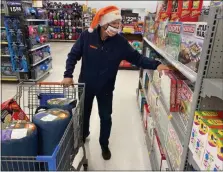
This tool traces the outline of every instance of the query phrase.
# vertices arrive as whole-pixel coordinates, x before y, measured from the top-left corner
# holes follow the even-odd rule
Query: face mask
[[[119,31],[120,33],[120,31],[119,27],[118,29],[113,27],[109,25],[106,30],[105,32],[109,35],[107,36],[113,37],[111,36],[115,36]]]

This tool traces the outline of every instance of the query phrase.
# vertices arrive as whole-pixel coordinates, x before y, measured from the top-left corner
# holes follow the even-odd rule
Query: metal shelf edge
[[[203,97],[207,96],[210,97],[212,96],[220,98],[222,101],[223,99],[223,79],[213,79],[205,78],[204,80],[203,78],[202,94]]]
[[[30,49],[29,51],[33,51],[37,50],[46,46],[50,46],[50,44],[46,44],[39,46],[35,48]]]
[[[147,44],[155,50],[156,50],[156,52],[166,59],[166,60],[176,68],[186,77],[192,82],[196,82],[197,75],[198,74],[186,66],[184,65],[180,62],[176,60],[172,57],[166,53],[161,49],[159,48],[145,37],[142,38],[147,42]]]
[[[50,58],[52,56],[50,55],[48,56],[34,64],[31,64],[32,67],[37,65],[42,62]]]

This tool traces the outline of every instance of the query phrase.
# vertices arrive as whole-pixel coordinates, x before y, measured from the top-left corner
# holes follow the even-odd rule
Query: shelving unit
[[[198,164],[194,161],[193,154],[188,147],[190,139],[195,110],[203,111],[201,110],[223,110],[223,47],[223,37],[222,33],[223,23],[223,10],[222,6],[211,6],[208,17],[208,27],[207,34],[204,41],[201,58],[199,66],[198,73],[193,71],[180,62],[176,60],[168,54],[162,49],[161,49],[151,42],[145,37],[143,38],[144,44],[143,42],[144,50],[148,48],[154,51],[165,61],[173,66],[189,80],[195,84],[193,91],[193,99],[191,103],[191,109],[187,123],[186,125],[181,117],[177,112],[169,112],[164,99],[162,93],[158,92],[155,84],[149,82],[149,88],[153,88],[155,90],[157,98],[161,103],[165,110],[167,115],[161,116],[162,120],[163,121],[157,120],[157,115],[152,106],[150,106],[150,115],[151,115],[160,139],[168,164],[169,170],[173,171],[174,170],[180,171],[187,170],[201,170]],[[161,129],[170,124],[171,124],[176,134],[182,149],[179,159],[174,159],[169,156],[166,137],[168,131]],[[150,98],[148,96],[148,90],[145,89],[142,77],[143,70],[149,76],[153,75],[152,71],[140,69],[139,89],[143,90],[147,104],[150,105]],[[159,170],[156,166],[157,162],[155,162],[156,156],[151,145],[148,134],[145,135],[152,167],[152,170]],[[180,165],[175,168],[174,162],[179,161]],[[162,123],[164,120],[166,124]]]

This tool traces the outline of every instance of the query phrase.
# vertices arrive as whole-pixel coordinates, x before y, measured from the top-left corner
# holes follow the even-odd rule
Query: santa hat
[[[97,27],[98,23],[101,27],[102,26],[106,24],[116,20],[119,19],[121,20],[122,19],[119,9],[115,6],[109,6],[105,7],[99,10],[95,15],[91,24],[90,28],[88,30],[91,34],[96,26]]]

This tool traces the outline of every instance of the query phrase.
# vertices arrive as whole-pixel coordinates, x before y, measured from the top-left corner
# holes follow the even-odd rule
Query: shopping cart
[[[83,165],[85,172],[88,166],[88,162],[86,156],[86,152],[83,141],[82,137],[83,127],[83,116],[84,96],[85,84],[75,84],[67,88],[63,87],[57,82],[41,82],[39,83],[30,84],[24,83],[20,83],[17,88],[17,93],[14,98],[15,98],[20,106],[32,121],[32,118],[37,108],[44,105],[47,99],[63,97],[64,98],[72,98],[77,100],[76,108],[72,110],[72,117],[58,145],[51,156],[24,157],[18,156],[1,156],[1,171],[65,171],[79,171]],[[72,165],[73,161],[79,150],[79,148],[83,148],[83,156],[80,161],[77,167],[75,169]]]

